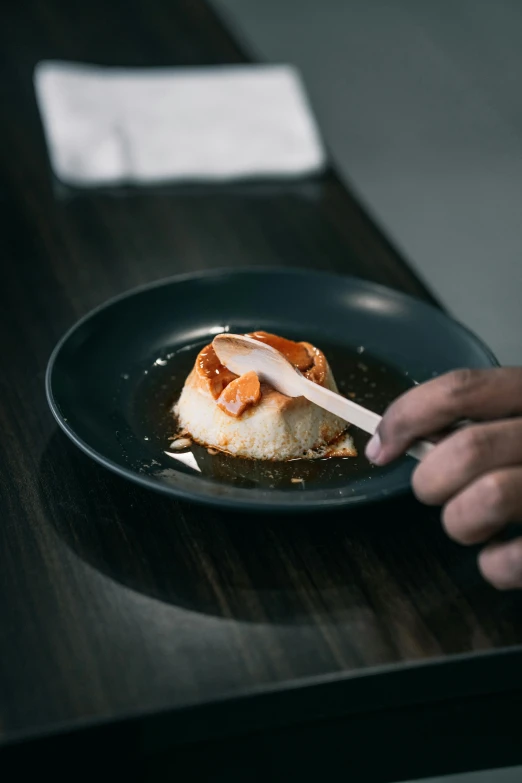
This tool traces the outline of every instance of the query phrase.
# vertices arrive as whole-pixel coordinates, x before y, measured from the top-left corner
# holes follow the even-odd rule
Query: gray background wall
[[[503,363],[522,364],[522,0],[269,0],[214,0],[214,4],[252,51],[262,60],[294,62],[301,70],[323,132],[339,170],[395,244],[453,314],[477,332],[490,345]]]
[[[212,0],[254,55],[263,60],[295,63],[301,70],[321,127],[339,170],[403,254],[451,312],[485,339],[503,363],[522,364],[522,0],[245,0]],[[445,778],[443,783],[517,783],[522,780],[522,767]]]

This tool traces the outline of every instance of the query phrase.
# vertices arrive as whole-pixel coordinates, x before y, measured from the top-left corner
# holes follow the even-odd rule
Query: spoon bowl
[[[306,380],[281,352],[269,345],[248,336],[224,333],[215,337],[213,341],[213,347],[221,363],[237,375],[241,375],[249,371],[254,370],[261,381],[269,384],[280,393],[290,397],[304,396],[302,381]]]

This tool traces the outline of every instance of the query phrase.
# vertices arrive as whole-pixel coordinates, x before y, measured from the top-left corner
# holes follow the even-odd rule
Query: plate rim
[[[217,497],[204,493],[197,493],[160,482],[119,465],[106,457],[79,437],[64,418],[53,393],[52,382],[53,371],[61,351],[75,333],[86,323],[102,312],[122,301],[154,289],[180,283],[230,275],[247,276],[252,274],[275,275],[296,275],[326,279],[339,279],[365,287],[384,296],[412,304],[428,310],[438,319],[450,322],[481,349],[493,367],[499,367],[500,363],[491,349],[474,332],[451,315],[430,303],[404,292],[370,280],[352,275],[301,267],[255,266],[245,268],[223,267],[186,272],[146,283],[129,289],[106,300],[88,311],[69,327],[56,344],[48,360],[45,375],[45,390],[47,402],[54,418],[61,429],[81,451],[102,466],[123,478],[174,499],[193,502],[201,505],[239,511],[275,511],[287,513],[303,513],[380,502],[410,493],[410,482],[398,485],[396,489],[374,492],[370,497],[365,494],[317,500],[310,497],[306,505],[294,504],[290,495],[286,502],[281,499],[261,501],[248,498],[249,489],[235,487],[235,492],[245,493],[245,497]]]

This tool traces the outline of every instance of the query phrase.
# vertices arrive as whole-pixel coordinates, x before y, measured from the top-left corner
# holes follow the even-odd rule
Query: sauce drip
[[[324,385],[327,372],[327,365],[326,358],[323,352],[310,345],[308,350],[313,351],[313,356],[312,365],[304,374],[306,378],[320,385]]]

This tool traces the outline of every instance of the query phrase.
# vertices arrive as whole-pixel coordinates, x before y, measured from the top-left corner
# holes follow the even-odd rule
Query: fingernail
[[[379,434],[376,432],[372,437],[366,446],[365,453],[368,460],[374,463],[377,463],[381,449],[381,442]]]

